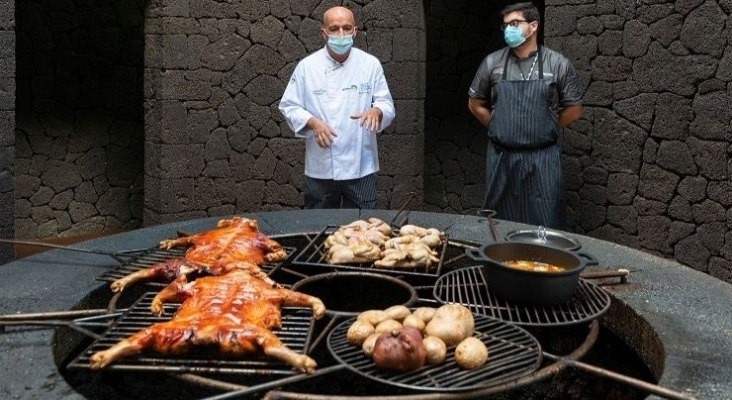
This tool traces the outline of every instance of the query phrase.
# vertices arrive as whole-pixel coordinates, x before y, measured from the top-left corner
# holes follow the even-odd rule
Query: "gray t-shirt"
[[[539,80],[539,72],[538,59],[535,64],[537,53],[532,53],[525,59],[519,60],[508,47],[487,55],[479,67],[473,80],[468,93],[470,97],[489,100],[489,105],[491,109],[495,108],[496,96],[496,83],[502,79],[506,57],[510,57],[508,63],[508,71],[507,80],[521,80],[530,75],[530,79]],[[541,49],[543,73],[545,82],[549,85],[553,85],[553,98],[549,105],[556,118],[560,109],[581,104],[582,94],[579,80],[575,71],[568,59],[559,53],[543,46]]]

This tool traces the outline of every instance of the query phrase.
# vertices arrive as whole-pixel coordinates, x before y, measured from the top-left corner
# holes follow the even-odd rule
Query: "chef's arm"
[[[482,125],[487,127],[490,121],[492,115],[488,100],[471,97],[469,97],[468,106],[470,111],[478,120]]]
[[[563,109],[559,112],[558,121],[558,125],[560,129],[563,129],[569,125],[573,122],[580,118],[582,111],[582,105],[573,105]]]
[[[279,109],[286,121],[288,125],[293,131],[296,137],[308,137],[308,129],[313,129],[309,126],[309,121],[314,118],[313,114],[306,110],[305,99],[308,97],[303,84],[304,79],[299,64],[293,73],[292,77],[285,90],[279,104]]]

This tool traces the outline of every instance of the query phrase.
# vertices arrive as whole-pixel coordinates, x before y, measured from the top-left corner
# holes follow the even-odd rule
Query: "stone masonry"
[[[424,33],[422,9],[419,1],[273,1],[245,0],[223,3],[210,1],[154,0],[149,3],[145,32],[145,118],[146,134],[145,197],[144,222],[150,224],[234,213],[238,211],[295,209],[302,206],[304,143],[289,130],[277,107],[287,81],[299,60],[324,45],[319,32],[324,11],[331,6],[343,4],[353,9],[360,28],[355,45],[379,57],[382,62],[398,112],[394,124],[379,137],[380,159],[379,204],[381,208],[399,208],[414,190],[421,194],[415,203],[421,203],[424,105]]]
[[[301,208],[303,143],[289,131],[276,106],[296,62],[322,45],[318,30],[324,9],[340,3],[354,9],[361,31],[356,44],[381,59],[397,106],[397,121],[379,139],[381,155],[380,208],[400,208],[413,191],[419,193],[408,208],[471,214],[481,205],[484,194],[485,135],[467,110],[467,88],[484,55],[502,46],[498,11],[510,1],[480,2],[465,0],[334,1],[294,0],[247,1],[173,0],[95,2],[93,7],[82,1],[18,0],[18,77],[14,79],[15,54],[11,45],[0,48],[0,115],[10,123],[0,125],[0,149],[5,152],[0,170],[0,195],[15,199],[15,220],[0,212],[0,227],[22,237],[77,233],[241,212]],[[728,0],[547,0],[535,2],[544,11],[545,23],[539,38],[548,46],[566,55],[577,69],[585,91],[585,115],[563,133],[562,141],[568,227],[571,231],[605,239],[670,258],[732,283],[732,165],[730,161],[732,126],[732,3]],[[14,42],[13,2],[0,1],[0,30],[0,40]],[[16,136],[1,134],[17,119]],[[11,103],[17,82],[17,101]]]
[[[16,237],[23,239],[47,238],[95,233],[138,227],[142,221],[143,159],[144,137],[142,100],[144,11],[140,1],[130,0],[90,2],[81,0],[43,0],[35,1],[19,0],[18,4],[17,43],[17,126],[15,138],[16,163],[15,218]]]
[[[13,238],[15,229],[14,202],[15,129],[15,93],[16,89],[15,76],[16,67],[15,62],[15,5],[13,0],[0,0],[0,238]],[[13,246],[5,244],[0,244],[0,264],[14,259]]]

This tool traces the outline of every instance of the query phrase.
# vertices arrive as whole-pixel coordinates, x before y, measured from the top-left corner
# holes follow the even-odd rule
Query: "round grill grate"
[[[329,335],[328,344],[333,357],[354,372],[370,379],[387,384],[420,391],[462,391],[492,386],[511,381],[534,372],[541,363],[541,350],[539,342],[525,330],[514,325],[483,316],[475,316],[475,331],[473,336],[479,338],[488,348],[489,354],[488,361],[480,368],[473,370],[466,370],[459,367],[454,360],[455,346],[448,348],[446,360],[441,365],[425,366],[415,371],[400,373],[377,369],[372,359],[363,354],[361,347],[349,344],[347,340],[347,330],[357,318],[351,318],[338,325]]]
[[[566,303],[552,306],[537,306],[513,303],[497,297],[487,289],[487,281],[481,266],[473,266],[452,271],[440,277],[435,284],[433,292],[435,299],[444,303],[458,303],[470,308],[473,313],[490,317],[504,321],[526,326],[557,326],[578,324],[594,319],[606,312],[610,305],[610,297],[605,290],[580,278],[578,288],[570,300]]]

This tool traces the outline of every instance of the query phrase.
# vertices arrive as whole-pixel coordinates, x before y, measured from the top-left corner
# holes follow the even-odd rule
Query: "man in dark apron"
[[[488,55],[480,65],[469,91],[469,110],[482,124],[488,127],[488,143],[486,167],[486,195],[484,208],[497,210],[498,218],[559,229],[564,227],[561,205],[563,191],[560,152],[557,140],[561,130],[581,116],[581,90],[578,78],[570,62],[562,55],[537,43],[537,33],[540,20],[538,9],[531,3],[516,3],[502,10],[504,39],[509,46]]]

